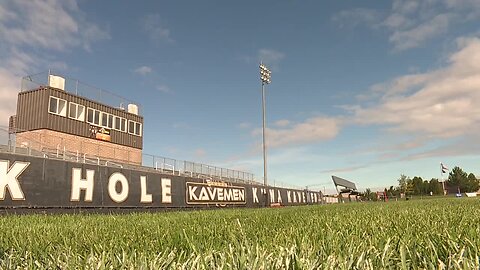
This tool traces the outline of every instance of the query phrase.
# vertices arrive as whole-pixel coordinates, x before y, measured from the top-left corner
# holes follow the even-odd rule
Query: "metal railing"
[[[149,167],[167,173],[190,176],[191,177],[205,178],[225,180],[239,180],[243,182],[254,183],[258,184],[252,173],[236,170],[223,168],[215,166],[194,162],[174,159],[165,157],[146,154],[142,154],[142,165],[145,167]]]
[[[142,154],[141,163],[134,164],[140,151],[134,153],[130,151],[116,147],[110,147],[103,145],[99,145],[95,147],[92,143],[78,142],[75,143],[65,138],[48,134],[48,136],[39,133],[29,136],[22,136],[20,130],[16,130],[18,134],[8,132],[8,127],[0,127],[0,151],[50,158],[62,159],[77,162],[100,165],[124,168],[130,168],[154,170],[167,174],[187,176],[197,178],[259,184],[252,173],[188,161],[178,160],[170,158],[146,154]],[[17,140],[17,136],[21,136],[21,138]]]
[[[65,81],[63,90],[70,93],[98,102],[108,105],[112,107],[126,110],[129,103],[137,105],[139,114],[141,114],[141,107],[138,103],[97,87],[91,86],[76,79],[70,78],[51,71],[47,71],[23,77],[21,81],[21,92],[27,91],[49,86],[50,75],[62,77]]]
[[[287,188],[292,189],[301,190],[305,189],[305,187],[294,185],[287,183],[275,180],[276,179],[269,178],[269,185],[273,186],[274,187]]]

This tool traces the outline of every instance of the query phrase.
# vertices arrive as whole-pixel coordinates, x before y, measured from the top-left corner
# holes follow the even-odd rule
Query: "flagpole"
[[[442,162],[440,164],[440,169],[442,181],[442,185],[443,193],[444,197],[446,195],[445,186],[444,171],[444,166]]]
[[[443,172],[443,167],[441,162],[440,164],[440,168],[442,183],[442,191],[444,196],[446,195],[445,192],[446,194],[445,190],[445,186]]]

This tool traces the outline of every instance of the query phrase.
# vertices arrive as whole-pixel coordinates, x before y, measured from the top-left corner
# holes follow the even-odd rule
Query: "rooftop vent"
[[[60,76],[53,75],[49,75],[48,81],[48,85],[51,87],[56,88],[61,90],[65,90],[65,78],[64,78]]]
[[[128,104],[128,113],[135,114],[133,115],[138,115],[138,106],[135,104]]]

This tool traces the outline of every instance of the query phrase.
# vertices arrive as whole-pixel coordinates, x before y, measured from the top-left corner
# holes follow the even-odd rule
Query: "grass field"
[[[337,205],[291,207],[276,209],[237,209],[229,210],[117,215],[33,215],[0,217],[0,269],[20,268],[101,269],[167,269],[380,269],[384,268],[399,269],[479,269],[480,243],[480,200],[463,198],[381,203],[356,203]]]

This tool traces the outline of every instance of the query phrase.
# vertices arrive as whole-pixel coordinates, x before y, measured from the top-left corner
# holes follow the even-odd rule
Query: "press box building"
[[[46,153],[75,153],[81,158],[92,157],[139,165],[142,163],[143,134],[143,118],[138,112],[138,106],[128,102],[126,111],[121,103],[117,106],[110,106],[78,93],[79,82],[75,81],[75,91],[66,90],[66,84],[73,83],[60,76],[49,74],[46,84],[38,83],[29,76],[22,79],[22,89],[18,95],[16,115],[10,118],[10,128],[16,135],[16,146],[26,147]],[[105,91],[82,85],[84,91],[87,87],[91,92],[99,91],[100,96],[116,96]]]

